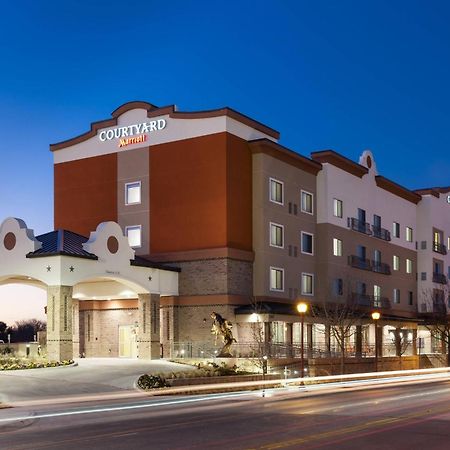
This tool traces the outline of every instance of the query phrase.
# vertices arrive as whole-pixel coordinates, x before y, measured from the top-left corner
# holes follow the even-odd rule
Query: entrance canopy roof
[[[178,295],[178,275],[179,269],[155,264],[141,257],[135,256],[135,252],[130,246],[119,225],[114,222],[106,222],[99,224],[96,230],[88,238],[66,230],[58,230],[35,237],[33,230],[28,228],[23,219],[7,218],[0,226],[0,284],[13,283],[28,283],[43,287],[61,285],[74,287],[74,298],[89,299],[129,298],[139,294],[151,293],[163,295]]]

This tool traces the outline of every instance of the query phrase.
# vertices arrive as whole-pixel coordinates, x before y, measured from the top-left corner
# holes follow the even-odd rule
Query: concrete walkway
[[[114,358],[88,358],[84,359],[76,359],[77,366],[9,371],[0,371],[0,402],[9,402],[26,401],[87,394],[96,394],[121,391],[134,390],[134,384],[140,375],[147,373],[153,373],[185,371],[192,370],[191,366],[173,363],[163,360],[143,361],[145,360]]]

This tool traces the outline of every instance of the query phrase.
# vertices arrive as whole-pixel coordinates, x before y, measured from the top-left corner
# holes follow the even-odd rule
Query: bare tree
[[[425,325],[430,332],[431,336],[442,343],[443,353],[446,349],[447,366],[450,366],[450,317],[445,304],[445,299],[449,297],[449,282],[440,289],[427,289],[423,290],[421,299],[423,304],[431,306],[432,311],[430,312],[424,313]]]
[[[262,303],[255,297],[251,297],[252,315],[252,319],[250,323],[251,331],[250,329],[251,339],[250,348],[256,366],[263,371],[267,368],[267,359],[269,351],[268,344],[268,339],[264,325],[264,323],[261,319],[261,315],[264,311],[263,310]]]

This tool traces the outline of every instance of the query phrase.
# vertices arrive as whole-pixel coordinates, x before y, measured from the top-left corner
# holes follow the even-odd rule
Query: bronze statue
[[[224,345],[221,350],[217,356],[220,357],[232,357],[230,350],[231,345],[235,342],[237,342],[232,333],[232,323],[225,319],[219,314],[215,312],[211,312],[211,319],[213,319],[213,325],[212,323],[211,333],[215,335],[215,342],[217,341],[217,337],[221,334]]]

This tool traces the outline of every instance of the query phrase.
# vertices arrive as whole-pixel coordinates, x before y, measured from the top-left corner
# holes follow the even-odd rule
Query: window
[[[336,296],[342,296],[343,294],[343,280],[340,278],[333,280],[333,294]]]
[[[141,247],[141,227],[142,226],[139,225],[135,226],[127,226],[125,229],[125,234],[127,235],[130,247],[134,248]]]
[[[301,232],[301,252],[303,253],[312,255],[313,253],[313,235],[309,233],[305,232]]]
[[[313,282],[314,278],[313,274],[303,273],[302,274],[302,280],[301,284],[302,294],[305,295],[313,295]]]
[[[393,269],[394,271],[398,271],[400,267],[400,260],[399,256],[395,255],[393,255]]]
[[[270,178],[270,201],[278,204],[283,205],[284,204],[283,189],[283,183],[280,181]]]
[[[336,217],[342,218],[343,216],[343,204],[342,200],[336,199],[337,198],[333,199],[333,215]]]
[[[365,260],[366,258],[366,247],[361,245],[358,245],[357,248],[357,255],[360,260]]]
[[[310,193],[305,191],[301,191],[301,211],[306,213],[313,214],[313,194]]]
[[[125,205],[140,204],[141,202],[141,183],[139,180],[138,182],[128,183],[125,184]]]
[[[408,259],[406,259],[406,273],[411,274],[413,270],[412,265],[412,260]]]
[[[366,223],[366,211],[364,209],[358,208],[358,219],[361,225]]]
[[[377,285],[374,285],[373,293],[374,297],[374,307],[381,307],[381,287]]]
[[[400,302],[400,290],[398,289],[393,289],[393,301],[395,304],[399,304]]]
[[[397,238],[400,238],[400,224],[396,222],[393,222],[393,236]]]
[[[421,279],[422,281],[426,281],[427,277],[427,273],[425,272],[421,272]]]
[[[378,229],[382,228],[381,227],[381,217],[379,215],[375,215],[374,213],[373,220],[373,226]]]
[[[376,265],[380,265],[381,261],[381,251],[377,250],[374,250],[374,262]]]
[[[333,255],[336,256],[342,256],[342,240],[335,238],[333,238]]]
[[[406,241],[408,242],[412,242],[413,240],[413,229],[410,227],[406,227]]]
[[[284,227],[281,225],[274,223],[270,223],[270,246],[282,248],[284,247]]]
[[[413,293],[412,291],[408,291],[408,305],[411,305],[409,306],[413,305]]]
[[[284,289],[284,269],[271,267],[270,270],[270,290],[275,291],[283,291]]]

